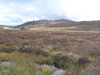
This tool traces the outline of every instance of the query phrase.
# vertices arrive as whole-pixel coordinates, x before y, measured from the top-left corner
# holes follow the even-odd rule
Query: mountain
[[[2,25],[0,25],[0,29],[9,29],[14,27],[14,26]]]
[[[0,27],[12,27],[14,26],[4,25],[0,25]]]
[[[73,22],[75,21],[64,19],[61,19],[57,20],[54,21],[58,22]]]
[[[82,21],[78,22],[65,22],[57,24],[49,25],[45,27],[49,27],[56,28],[63,27],[67,29],[65,30],[69,30],[82,31],[100,31],[100,21]]]
[[[20,25],[16,26],[15,27],[15,28],[19,28],[23,27],[28,28],[39,26],[50,25],[57,24],[65,22],[72,22],[74,21],[63,19],[59,19],[61,20],[44,20],[32,21],[26,22]]]
[[[83,31],[100,31],[100,21],[83,21],[77,22],[70,20],[62,19],[58,19],[60,20],[45,20],[31,21],[26,22],[20,25],[18,25],[14,27],[2,25],[0,27],[6,29],[8,28],[6,27],[10,28],[14,28],[18,29],[22,28],[23,30],[23,28],[28,29],[32,29],[36,28],[34,29],[38,28],[39,29],[40,27],[40,30],[45,30],[41,28],[44,28],[48,30],[48,28],[58,29],[56,28],[63,30],[63,29],[66,30]]]

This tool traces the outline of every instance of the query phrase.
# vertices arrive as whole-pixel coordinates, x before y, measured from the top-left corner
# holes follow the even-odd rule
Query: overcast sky
[[[50,20],[59,19],[69,19],[77,21],[90,20],[100,20],[100,0],[0,0],[0,25],[17,25],[23,23],[27,21],[37,20],[46,19]]]

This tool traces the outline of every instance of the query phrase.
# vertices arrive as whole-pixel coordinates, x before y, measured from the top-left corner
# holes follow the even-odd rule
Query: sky
[[[68,19],[76,21],[85,21],[100,20],[100,0],[0,0],[0,25],[18,25],[28,21],[39,20],[51,20],[64,19]]]

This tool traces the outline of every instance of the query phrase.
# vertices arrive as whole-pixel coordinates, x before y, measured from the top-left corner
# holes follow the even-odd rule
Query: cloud
[[[99,5],[100,1],[98,0],[0,0],[0,24],[15,25],[17,25],[23,23],[27,21],[37,20],[46,19],[50,20],[59,19],[69,19],[77,21],[88,20],[99,20],[100,18],[100,13],[99,15],[100,11],[99,12],[100,3]]]

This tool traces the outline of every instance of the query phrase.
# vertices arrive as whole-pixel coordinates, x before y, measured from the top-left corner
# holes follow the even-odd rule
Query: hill
[[[86,31],[91,32],[97,32],[95,33],[100,32],[100,21],[84,21],[76,22],[71,20],[61,19],[59,20],[44,20],[32,21],[26,22],[20,25],[15,26],[11,27],[13,26],[0,25],[0,29],[3,29],[1,28],[6,29],[10,29],[14,28],[17,29],[24,28],[29,30],[42,31],[56,31],[71,32],[88,32]]]
[[[0,29],[11,29],[15,26],[4,25],[0,25]]]
[[[62,27],[66,29],[67,30],[81,31],[100,31],[100,21],[81,21],[79,22],[64,22],[59,24],[55,24],[46,26],[47,27],[57,28]]]
[[[40,30],[45,31],[60,31],[58,30],[63,31],[100,31],[100,21],[83,21],[77,22],[69,20],[62,19],[60,20],[45,20],[31,21],[21,24],[22,25],[15,26],[15,28],[19,28],[17,29],[23,28],[23,27],[28,29],[31,30],[37,30],[42,31]]]
[[[16,26],[15,27],[15,28],[19,28],[23,27],[27,28],[31,28],[35,26],[39,26],[50,25],[57,24],[65,22],[72,22],[74,21],[63,19],[59,19],[61,20],[44,20],[32,21],[26,22],[20,25]]]

